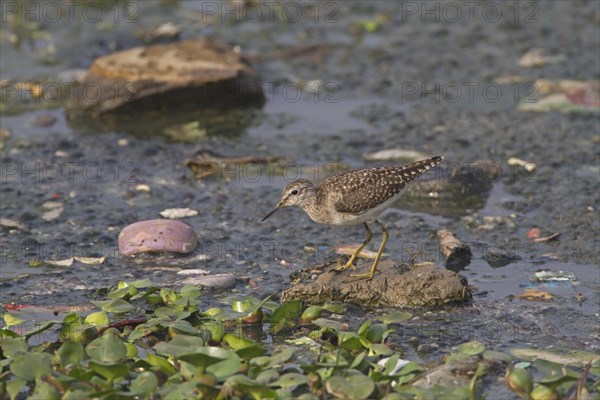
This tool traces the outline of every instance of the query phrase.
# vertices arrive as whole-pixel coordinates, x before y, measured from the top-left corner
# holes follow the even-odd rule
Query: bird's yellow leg
[[[375,223],[381,228],[383,235],[383,239],[376,257],[372,265],[371,269],[369,273],[359,274],[353,274],[350,276],[360,278],[366,278],[371,281],[376,271],[379,260],[387,243],[389,235],[386,229],[379,221],[375,220]]]
[[[337,268],[335,269],[338,271],[343,271],[349,268],[350,267],[355,268],[353,264],[355,260],[360,254],[367,244],[371,241],[372,237],[372,233],[370,229],[367,224],[368,223],[364,223],[364,226],[367,232],[367,236],[366,238],[356,251],[352,254],[350,258],[344,265]]]

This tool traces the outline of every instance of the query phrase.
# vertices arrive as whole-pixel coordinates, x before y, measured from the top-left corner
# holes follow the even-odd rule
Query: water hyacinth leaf
[[[154,313],[156,317],[162,320],[172,320],[183,319],[188,318],[191,314],[191,312],[186,310],[179,310],[169,307],[158,307]]]
[[[132,311],[135,308],[131,304],[124,300],[119,298],[110,300],[102,301],[93,301],[91,302],[102,310],[106,312],[119,313],[124,313]]]
[[[7,327],[23,324],[26,321],[14,315],[9,313],[6,313],[2,315],[2,317]]]
[[[400,369],[397,373],[397,375],[401,376],[415,373],[419,373],[425,370],[423,367],[416,363],[412,361],[410,361]]]
[[[224,360],[223,358],[217,357],[212,356],[203,352],[198,351],[193,353],[183,354],[177,357],[177,359],[184,361],[192,365],[197,368],[201,371],[205,371],[208,366],[215,364]]]
[[[297,320],[300,315],[302,304],[300,300],[295,300],[283,304],[275,310],[272,314],[271,318],[271,322],[274,333],[278,333],[282,330],[286,328],[290,328],[297,325]]]
[[[18,378],[20,378],[26,381],[33,381],[51,373],[51,369],[50,356],[45,353],[20,353],[15,356],[12,363],[10,365],[10,371]]]
[[[129,393],[126,395],[135,396],[144,396],[148,395],[155,390],[158,386],[158,380],[156,376],[153,372],[148,371],[144,371],[137,376],[132,382],[129,388]]]
[[[107,295],[109,298],[114,299],[129,299],[134,296],[138,294],[138,289],[132,286],[126,286],[121,288],[110,291]]]
[[[280,387],[285,388],[291,388],[303,385],[308,383],[308,377],[302,374],[293,372],[291,373],[287,373],[282,375],[275,381],[270,384],[270,386]]]
[[[244,360],[248,361],[256,358],[261,356],[266,353],[266,349],[259,344],[253,344],[252,346],[246,347],[236,350],[236,354]]]
[[[354,359],[350,365],[349,368],[353,369],[358,367],[360,365],[367,355],[367,352],[365,351],[360,353],[354,358]]]
[[[286,347],[271,356],[270,360],[267,366],[269,368],[273,368],[278,367],[282,365],[292,357],[295,351],[295,349],[291,347]]]
[[[372,322],[371,320],[367,320],[361,325],[357,331],[358,335],[363,336],[361,337],[366,337],[366,335],[368,331],[371,326]]]
[[[162,288],[159,293],[161,297],[166,304],[170,304],[174,303],[177,299],[178,297],[176,293],[173,290],[165,288]]]
[[[235,352],[217,347],[204,347],[198,349],[193,353],[189,354],[185,354],[178,357],[179,359],[190,363],[201,370],[206,368],[206,371],[212,373],[220,381],[238,372],[241,366],[241,360]]]
[[[414,316],[410,313],[406,312],[393,312],[381,316],[377,319],[379,320],[386,324],[398,323],[404,321],[409,320]]]
[[[325,385],[327,392],[339,398],[360,400],[361,399],[367,399],[373,391],[375,387],[375,385],[372,379],[361,374],[356,374],[348,376],[333,376],[327,380]]]
[[[187,284],[181,288],[180,293],[181,297],[190,300],[194,300],[201,296],[201,290],[197,287],[193,285]]]
[[[220,343],[224,339],[226,332],[225,327],[223,323],[218,321],[210,321],[203,323],[200,329],[201,333],[207,332],[211,342]],[[233,347],[230,343],[230,347],[234,348]]]
[[[178,334],[184,334],[192,336],[198,335],[198,330],[194,327],[187,321],[183,320],[178,320],[164,325],[168,328],[168,333],[173,337]]]
[[[46,382],[37,382],[33,394],[29,398],[30,400],[34,400],[38,399],[43,400],[57,400],[61,398],[61,397],[57,389],[52,385]]]
[[[370,347],[370,342],[361,336],[353,332],[344,332],[339,335],[338,340],[344,350],[351,351],[356,351],[364,349]]]
[[[187,354],[195,352],[196,350],[204,347],[204,341],[202,338],[194,336],[189,336],[181,334],[176,336],[168,342],[160,342],[155,345],[154,348],[158,353],[163,354],[170,355],[176,357],[183,354]]]
[[[510,390],[511,390],[523,398],[529,398],[529,394],[533,387],[533,381],[530,370],[519,368],[513,368],[510,370],[508,370],[505,379],[505,381]]]
[[[146,278],[143,279],[129,282],[128,281],[128,285],[131,286],[135,287],[139,289],[144,288],[155,287],[155,285],[150,279]]]
[[[377,343],[373,343],[369,345],[370,353],[369,355],[375,355],[379,356],[381,355],[386,356],[390,356],[395,353],[395,352],[386,345]]]
[[[223,340],[235,351],[253,346],[255,345],[255,343],[241,336],[228,333],[224,335]]]
[[[107,314],[103,311],[98,311],[100,312],[95,312],[90,314],[85,318],[84,322],[87,324],[99,327],[104,327],[109,326],[110,322],[110,321]]]
[[[123,360],[127,355],[127,348],[121,339],[118,333],[115,329],[108,329],[103,335],[89,343],[86,347],[86,352],[90,358],[98,362],[102,363],[115,364]]]
[[[366,339],[373,343],[382,343],[387,337],[391,331],[389,331],[387,325],[383,324],[372,324],[368,329],[365,335]]]
[[[312,305],[314,306],[310,306],[304,310],[302,314],[300,319],[301,323],[309,323],[315,320],[316,319],[321,317],[323,309],[324,308],[320,306],[316,306]]]
[[[458,346],[458,350],[462,353],[471,356],[477,355],[481,353],[485,350],[485,346],[481,343],[477,341],[472,341],[464,343],[463,343]]]
[[[326,302],[323,306],[324,309],[329,312],[339,314],[344,314],[346,311],[346,307],[343,303],[333,302]]]
[[[2,352],[5,357],[12,358],[19,353],[26,353],[28,350],[28,344],[23,340],[19,338],[15,338],[13,339],[9,339],[2,342]]]
[[[331,329],[338,332],[342,331],[342,324],[336,321],[331,320],[322,318],[315,319],[312,323],[322,328],[326,328]]]
[[[123,343],[125,344],[127,351],[126,358],[128,359],[132,359],[138,356],[138,347],[131,343],[125,342]]]
[[[275,399],[276,393],[274,390],[267,386],[254,381],[247,377],[243,375],[234,375],[227,379],[223,385],[224,388],[230,388],[238,390],[246,394],[252,398],[256,400],[269,399]]]
[[[109,381],[114,381],[115,379],[122,378],[129,376],[129,369],[127,365],[123,364],[119,364],[101,363],[90,359],[89,363],[89,367],[96,373],[101,376],[105,379]]]
[[[147,362],[153,366],[158,368],[162,372],[168,376],[173,375],[176,371],[173,365],[166,359],[160,356],[156,355],[152,353],[147,353],[146,358]]]
[[[542,384],[550,384],[557,385],[566,382],[579,380],[580,374],[571,369],[559,364],[549,361],[541,359],[536,359],[533,363],[538,372],[540,372],[543,376],[537,381]]]
[[[193,399],[198,397],[197,388],[199,382],[193,380],[191,381],[174,384],[169,384],[165,385],[159,390],[159,394],[166,400],[174,400],[189,399]]]
[[[268,369],[259,373],[254,379],[257,383],[264,384],[266,385],[272,382],[275,382],[280,376],[280,374],[278,370],[272,369]]]
[[[25,385],[26,385],[27,381],[18,377],[17,377],[12,380],[11,381],[6,383],[6,392],[7,392],[11,399],[16,399],[19,394]]]
[[[66,342],[61,345],[61,347],[56,351],[62,365],[64,366],[73,365],[79,364],[85,357],[85,353],[84,348],[82,344],[77,342]]]
[[[509,365],[512,361],[512,357],[508,354],[502,352],[490,350],[486,350],[482,355],[485,360],[495,361],[499,361],[504,363]]]

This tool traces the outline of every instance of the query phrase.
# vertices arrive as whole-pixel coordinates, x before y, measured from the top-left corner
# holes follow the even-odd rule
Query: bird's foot
[[[341,265],[340,266],[341,263],[338,259],[337,267],[333,269],[337,271],[344,271],[349,268],[352,267],[353,270],[356,270],[356,267],[354,265],[353,260],[354,262],[353,258],[350,258],[345,264]]]

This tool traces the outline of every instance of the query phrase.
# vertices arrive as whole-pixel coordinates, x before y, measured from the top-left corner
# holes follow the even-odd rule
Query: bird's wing
[[[442,161],[440,157],[434,158],[400,166],[374,168],[341,174],[333,177],[323,184],[335,186],[327,191],[337,193],[337,198],[334,203],[336,211],[344,213],[360,214],[373,208],[391,198],[400,194],[407,185],[430,168]],[[355,179],[347,179],[349,174]]]
[[[338,197],[334,204],[337,212],[344,213],[359,214],[367,211],[382,203],[401,192],[407,184],[402,177],[392,173],[388,173],[382,174],[383,171],[376,172],[371,169],[367,170],[361,171],[351,180],[345,180],[336,186]]]

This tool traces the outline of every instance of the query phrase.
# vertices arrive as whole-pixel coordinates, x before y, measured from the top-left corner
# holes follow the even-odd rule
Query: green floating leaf
[[[226,332],[225,327],[223,323],[219,321],[210,321],[203,323],[199,330],[202,332],[208,332],[211,342],[216,343],[220,343],[224,338]],[[232,348],[234,347],[230,345]]]
[[[176,336],[168,342],[160,342],[155,345],[154,348],[157,353],[168,355],[172,356],[177,357],[183,354],[187,354],[195,352],[196,350],[204,347],[204,341],[202,338],[195,336],[189,336],[181,334]]]
[[[564,366],[564,365],[541,359],[537,359],[532,362],[535,367],[543,376],[537,381],[542,384],[555,384],[578,380],[580,378],[580,374],[571,369]]]
[[[146,361],[151,365],[158,368],[162,372],[168,376],[175,374],[176,370],[172,364],[166,359],[160,356],[156,355],[152,353],[146,353]]]
[[[110,364],[115,364],[123,360],[127,355],[127,348],[119,336],[118,332],[114,329],[108,329],[103,335],[89,343],[86,347],[86,351],[89,357],[98,362]]]
[[[485,360],[496,361],[504,362],[506,364],[510,364],[512,361],[512,357],[508,354],[502,352],[490,350],[486,350],[482,355]]]
[[[255,345],[255,343],[249,340],[244,337],[228,333],[224,336],[223,340],[235,351],[249,347]]]
[[[280,387],[285,388],[290,388],[300,386],[308,383],[308,376],[298,373],[288,373],[283,375],[282,375],[275,381],[270,384],[270,386]]]
[[[383,323],[388,324],[403,322],[404,321],[409,320],[414,316],[410,313],[406,312],[391,312],[393,313],[386,314],[379,317],[378,320],[382,321]]]
[[[302,302],[298,300],[294,300],[283,304],[279,307],[272,313],[271,320],[273,332],[276,334],[280,332],[284,329],[293,327],[297,325],[297,319],[299,318],[302,306]]]
[[[143,279],[130,282],[128,282],[128,285],[135,287],[139,289],[141,288],[145,288],[154,287],[155,285],[150,279],[146,278]]]
[[[26,380],[17,377],[6,383],[6,391],[10,397],[11,399],[15,400],[23,388],[26,384]]]
[[[341,323],[339,322],[323,318],[319,318],[315,320],[312,323],[320,327],[324,328],[328,328],[338,332],[342,331],[343,328]]]
[[[354,374],[347,376],[333,376],[326,381],[326,388],[327,392],[337,397],[348,399],[353,399],[358,400],[363,399],[367,399],[374,389],[375,385],[372,379],[362,374]]]
[[[59,357],[60,361],[63,366],[79,364],[85,357],[85,353],[84,348],[82,344],[77,342],[64,342],[61,346],[56,353]]]
[[[105,301],[92,301],[92,303],[101,309],[106,312],[121,313],[131,312],[135,308],[131,304],[124,300],[118,298],[114,299]]]
[[[28,350],[28,344],[23,340],[19,338],[9,339],[2,342],[2,352],[5,357],[12,358],[16,355],[20,353],[26,353]]]
[[[467,355],[472,356],[482,353],[485,349],[485,346],[481,343],[477,341],[471,341],[459,345],[458,350],[462,353]]]
[[[96,373],[100,375],[104,378],[110,381],[114,381],[115,379],[122,378],[129,376],[129,369],[127,365],[123,364],[118,364],[100,363],[91,359],[89,363],[90,368]]]
[[[265,354],[266,353],[266,349],[262,346],[259,344],[254,344],[254,345],[242,348],[236,351],[239,357],[240,357],[244,360],[248,361],[261,356]]]
[[[129,299],[138,294],[138,289],[132,286],[124,286],[124,287],[111,291],[107,294],[108,297],[112,299]]]
[[[290,347],[286,347],[281,350],[270,357],[270,362],[267,364],[267,368],[273,368],[278,367],[282,365],[286,362],[294,355],[295,349]]]
[[[145,371],[141,373],[134,379],[129,388],[130,392],[128,394],[132,396],[144,396],[148,395],[154,391],[158,386],[158,380],[156,376],[153,372]]]
[[[32,395],[27,398],[30,400],[57,400],[61,398],[61,397],[56,387],[46,382],[37,382],[34,391]]]
[[[343,314],[346,312],[346,307],[343,303],[333,302],[326,302],[323,306],[323,308],[327,311],[332,313]]]
[[[186,362],[201,370],[202,372],[208,367],[224,360],[223,358],[215,357],[205,353],[206,352],[199,351],[187,354],[183,354],[177,357],[178,359]]]
[[[302,314],[301,319],[301,323],[309,323],[315,320],[320,317],[321,317],[323,309],[323,307],[319,306],[308,306],[310,307],[306,308]]]
[[[98,311],[100,312],[95,312],[90,314],[85,318],[84,323],[99,327],[105,327],[110,325],[110,321],[107,314],[103,311]]]
[[[246,395],[256,400],[269,399],[275,399],[276,393],[273,389],[265,385],[252,380],[244,375],[234,375],[226,380],[222,387],[229,389],[234,389],[242,392]]]
[[[194,300],[199,297],[200,297],[201,293],[201,291],[197,286],[189,284],[185,285],[181,288],[180,293],[181,297],[190,300]]]
[[[51,369],[50,356],[45,353],[22,353],[16,355],[10,366],[10,371],[18,378],[20,378],[26,381],[31,381],[42,377],[51,373]]]

